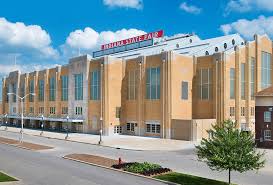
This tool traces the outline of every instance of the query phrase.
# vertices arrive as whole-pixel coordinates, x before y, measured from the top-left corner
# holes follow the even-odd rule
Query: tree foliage
[[[210,169],[220,171],[229,170],[229,184],[230,182],[230,171],[237,171],[241,173],[250,170],[257,170],[263,167],[265,163],[264,157],[264,153],[259,152],[256,150],[254,137],[252,133],[249,133],[241,131],[237,128],[235,123],[230,120],[227,120],[222,123],[214,125],[212,129],[207,132],[210,132],[212,137],[208,139],[202,139],[200,146],[196,146],[197,150],[197,155],[200,160],[206,162]]]

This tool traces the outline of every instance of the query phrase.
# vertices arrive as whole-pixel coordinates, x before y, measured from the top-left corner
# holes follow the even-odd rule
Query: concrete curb
[[[127,174],[132,175],[139,177],[145,178],[147,179],[156,181],[168,184],[169,185],[181,185],[176,183],[171,182],[158,179],[150,177],[151,176],[146,176],[130,172],[129,172],[122,170],[117,169],[100,165],[93,163],[88,162],[76,159],[64,156],[62,158],[69,160],[70,160],[86,164],[99,167],[115,171]]]
[[[121,146],[118,147],[118,146],[115,147],[107,145],[103,145],[103,144],[101,145],[93,143],[90,143],[82,141],[77,141],[68,139],[64,139],[53,137],[44,136],[39,134],[35,134],[23,133],[30,136],[34,136],[43,138],[52,139],[63,141],[65,141],[77,143],[92,145],[97,146],[105,147],[114,149],[118,149],[134,151],[157,151],[161,152],[164,151],[173,152],[181,150],[183,150],[183,147],[182,149],[172,150],[143,150],[139,149],[125,148]],[[13,133],[17,133],[19,132],[13,131],[5,130],[1,130],[4,131]]]

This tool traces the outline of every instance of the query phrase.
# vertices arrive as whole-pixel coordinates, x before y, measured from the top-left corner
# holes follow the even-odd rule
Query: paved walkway
[[[187,141],[179,140],[175,140],[147,137],[131,136],[125,135],[116,135],[112,136],[103,136],[103,146],[132,150],[137,150],[160,151],[173,151],[185,149],[190,149],[194,148],[195,144],[199,144],[196,142]],[[68,139],[69,141],[80,142],[90,144],[98,144],[99,139],[99,135],[86,134],[76,133],[70,133]],[[64,133],[60,133],[44,131],[41,137],[45,137],[54,139],[58,139],[65,140],[66,134]],[[41,132],[40,130],[24,129],[24,133],[29,135],[36,136],[40,136]],[[21,128],[8,127],[7,132],[14,132],[19,133]],[[6,127],[0,127],[0,130],[4,130]]]

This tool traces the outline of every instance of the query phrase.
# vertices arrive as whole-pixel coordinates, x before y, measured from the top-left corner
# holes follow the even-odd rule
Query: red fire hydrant
[[[121,157],[119,157],[119,163],[117,164],[121,165],[122,163]]]

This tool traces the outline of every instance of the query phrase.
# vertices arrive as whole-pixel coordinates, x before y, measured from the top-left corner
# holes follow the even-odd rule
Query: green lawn
[[[17,181],[17,180],[1,172],[0,173],[0,182],[4,182],[13,181]]]
[[[154,178],[171,182],[177,183],[183,185],[228,185],[228,183],[220,181],[209,179],[204,178],[196,176],[189,175],[180,173],[173,172],[171,173],[155,176]]]

